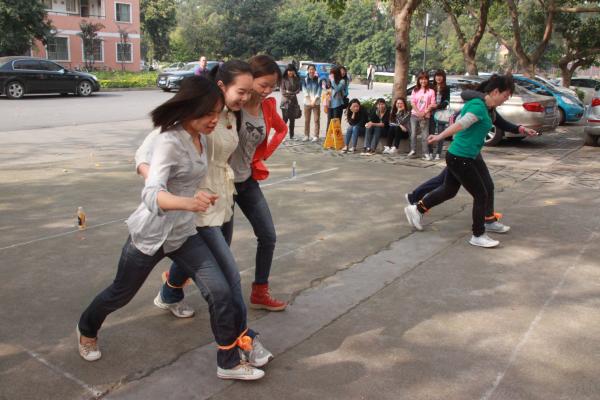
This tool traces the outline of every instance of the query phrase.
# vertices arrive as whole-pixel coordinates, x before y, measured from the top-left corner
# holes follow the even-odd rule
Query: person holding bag
[[[291,140],[295,140],[294,135],[295,119],[301,118],[302,113],[297,98],[297,94],[301,91],[302,87],[300,79],[298,76],[296,68],[293,64],[289,64],[283,74],[280,86],[282,97],[280,107],[282,111],[282,115],[283,121],[287,124],[289,123],[289,136]]]

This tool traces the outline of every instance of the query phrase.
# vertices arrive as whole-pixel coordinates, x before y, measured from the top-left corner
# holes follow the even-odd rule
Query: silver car
[[[600,138],[600,89],[596,90],[594,96],[591,101],[591,105],[587,117],[587,121],[586,125],[584,129],[585,140],[585,144],[591,146],[598,146]]]
[[[535,94],[518,85],[515,85],[515,92],[503,105],[497,108],[498,113],[506,120],[515,124],[524,126],[542,132],[554,130],[559,122],[557,102],[553,97]],[[486,77],[470,76],[447,76],[447,84],[450,89],[450,108],[454,111],[459,111],[463,106],[464,102],[460,95],[463,90],[474,87],[484,80]],[[503,138],[523,138],[527,135],[506,132],[493,127],[486,140],[486,145],[490,146],[494,146],[500,143]],[[407,92],[409,97],[415,85],[410,85]]]

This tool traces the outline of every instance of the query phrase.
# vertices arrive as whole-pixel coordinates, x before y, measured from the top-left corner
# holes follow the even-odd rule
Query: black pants
[[[388,130],[387,133],[387,143],[388,147],[394,147],[397,149],[399,146],[402,136],[406,137],[407,133],[402,130],[399,126],[394,126],[390,125]]]
[[[332,108],[328,108],[328,114],[326,128],[326,132],[328,131],[331,119],[336,118],[340,118],[341,120],[343,113],[343,106],[338,106],[340,107]]]
[[[462,185],[473,197],[472,219],[473,221],[472,228],[474,236],[480,236],[485,233],[485,217],[489,210],[493,210],[494,194],[494,186],[488,169],[481,155],[474,159],[455,156],[451,153],[447,151],[446,160],[448,171],[443,184],[439,187],[425,196],[422,200],[422,204],[424,208],[429,209],[455,196]]]
[[[289,117],[287,109],[282,109],[282,118],[284,122],[284,123],[288,124],[289,130],[288,130],[290,138],[294,138],[295,119]],[[289,120],[289,125],[288,123]]]

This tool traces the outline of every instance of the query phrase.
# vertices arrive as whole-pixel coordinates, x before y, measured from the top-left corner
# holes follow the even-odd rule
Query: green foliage
[[[38,39],[45,44],[52,36],[51,32],[52,28],[51,22],[46,20],[46,12],[41,0],[32,0],[28,1],[18,0],[0,0],[0,56],[15,55],[20,55],[26,53],[32,46],[34,39]]]
[[[580,101],[584,102],[585,94],[585,92],[584,92],[578,88],[575,88],[575,91]]]
[[[176,17],[177,3],[171,0],[141,0],[140,7],[140,21],[144,37],[149,39],[149,47],[152,54],[152,58],[160,60],[164,60],[168,55],[169,51],[169,34],[177,24]]]
[[[109,72],[99,71],[94,73],[98,79],[102,88],[127,88],[150,87],[155,87],[158,72]]]
[[[101,45],[100,39],[98,39],[98,32],[102,30],[105,26],[100,23],[87,22],[85,19],[80,22],[80,31],[77,35],[82,39],[85,58],[85,64],[87,69],[93,69],[94,59],[94,50],[96,50],[96,47]]]

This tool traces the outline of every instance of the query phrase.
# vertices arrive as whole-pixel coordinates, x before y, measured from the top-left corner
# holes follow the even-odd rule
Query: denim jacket
[[[320,105],[320,100],[322,91],[321,83],[317,75],[313,80],[308,75],[302,80],[304,92],[305,90],[304,103],[306,105],[312,105],[314,100],[314,105]]]

